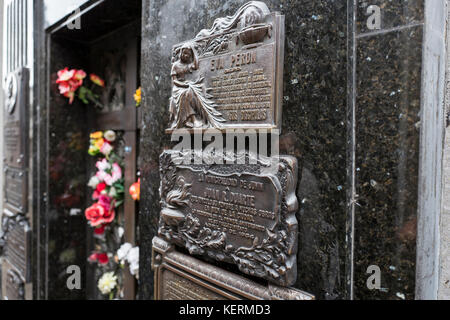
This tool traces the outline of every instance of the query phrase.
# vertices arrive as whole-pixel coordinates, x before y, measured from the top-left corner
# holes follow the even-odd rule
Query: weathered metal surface
[[[211,29],[200,31],[194,39],[173,46],[171,78],[172,76],[172,92],[169,109],[171,122],[167,132],[182,128],[197,128],[236,129],[240,128],[269,129],[280,128],[282,103],[284,44],[284,16],[278,13],[271,13],[263,2],[253,1],[241,7],[233,16],[216,19]]]
[[[5,101],[3,130],[4,136],[4,157],[3,161],[6,166],[17,168],[25,168],[27,164],[28,136],[28,98],[28,87],[29,73],[27,68],[21,68],[16,71],[8,74],[5,84]]]
[[[15,213],[20,213],[25,214],[27,210],[28,196],[28,186],[27,171],[10,168],[6,167],[4,170],[4,207],[9,209]]]
[[[2,264],[2,300],[24,300],[25,295],[24,286],[25,284],[19,273],[16,270],[8,261],[4,261]]]
[[[31,259],[31,237],[31,231],[28,222],[21,216],[14,216],[9,212],[5,210],[2,222],[2,226],[1,239],[4,244],[3,251],[2,276],[2,299],[7,300],[19,300],[24,299],[24,285],[31,280],[31,269],[30,265]]]
[[[297,181],[297,162],[295,158],[281,155],[276,163],[259,159],[256,164],[240,165],[219,164],[207,165],[187,165],[174,163],[178,154],[175,150],[164,151],[160,158],[161,185],[160,189],[161,203],[161,211],[158,234],[171,242],[187,248],[191,254],[205,256],[217,260],[236,264],[242,272],[268,280],[279,285],[288,286],[296,281],[297,223],[295,216],[298,204],[295,192]]]
[[[292,288],[280,287],[275,285],[269,284],[265,286],[197,259],[188,255],[178,252],[173,246],[166,241],[156,236],[153,240],[153,249],[152,266],[155,271],[155,298],[158,300],[240,300],[244,299],[257,300],[313,300],[314,296],[305,292]]]

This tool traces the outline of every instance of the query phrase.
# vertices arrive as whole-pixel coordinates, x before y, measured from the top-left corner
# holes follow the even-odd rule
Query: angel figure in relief
[[[186,76],[199,69],[199,62],[192,41],[184,44],[175,51],[175,56],[171,71],[172,83],[172,93],[169,110],[170,114],[171,129],[186,128],[210,127],[219,128],[221,122],[225,121],[220,113],[215,109],[216,106],[213,100],[211,100],[212,96],[206,92],[203,82],[204,78],[200,77],[194,81],[187,80]]]

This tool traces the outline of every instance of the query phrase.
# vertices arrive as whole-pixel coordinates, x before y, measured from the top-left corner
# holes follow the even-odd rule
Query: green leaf
[[[123,204],[124,200],[120,200],[115,203],[115,208],[116,208]]]

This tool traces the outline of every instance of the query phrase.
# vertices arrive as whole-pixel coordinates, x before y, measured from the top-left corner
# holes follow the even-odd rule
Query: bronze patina
[[[291,285],[296,281],[297,223],[295,215],[298,205],[295,193],[297,181],[297,160],[292,156],[281,156],[273,169],[271,158],[266,161],[258,159],[257,163],[244,165],[216,164],[209,165],[175,164],[178,152],[169,149],[160,156],[161,185],[160,189],[161,203],[161,210],[158,235],[170,242],[184,247],[192,254],[236,264],[242,272],[265,279],[273,283],[285,286]]]
[[[272,284],[264,285],[218,267],[177,251],[174,246],[156,236],[153,240],[152,267],[155,272],[155,298],[158,300],[241,300],[245,299],[252,300],[313,300],[314,296],[298,289],[283,287]]]
[[[269,129],[279,128],[281,121],[284,44],[284,16],[278,13],[271,13],[263,2],[252,1],[241,7],[233,16],[216,19],[212,27],[199,32],[194,39],[173,46],[171,75],[172,79],[172,93],[169,104],[170,120],[169,133],[176,129],[189,128],[240,129],[238,128]]]

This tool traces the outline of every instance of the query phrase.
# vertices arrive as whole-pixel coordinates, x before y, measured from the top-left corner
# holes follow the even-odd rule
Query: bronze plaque
[[[4,163],[6,166],[23,169],[27,166],[28,130],[28,86],[28,69],[21,68],[16,71],[8,74],[5,84],[5,99],[3,132],[4,134]]]
[[[5,167],[4,170],[4,204],[5,208],[9,209],[15,213],[26,213],[27,209],[28,199],[28,178],[27,171]]]
[[[170,124],[167,132],[182,128],[193,128],[238,129],[242,128],[269,129],[280,128],[282,103],[284,44],[284,16],[278,13],[271,13],[263,2],[253,1],[241,7],[233,16],[216,19],[210,29],[201,30],[194,39],[173,46],[171,75],[172,79],[172,94],[170,100]]]
[[[195,258],[177,251],[174,246],[156,236],[153,240],[152,266],[155,272],[155,298],[158,300],[241,300],[245,299],[256,300],[313,300],[314,296],[294,288],[290,288],[282,287],[271,284],[265,286],[235,274],[199,260]]]
[[[5,211],[3,215],[2,224],[2,239],[5,244],[3,250],[2,277],[2,289],[3,299],[14,300],[19,300],[24,298],[24,284],[30,281],[31,277],[31,267],[30,269],[31,253],[31,231],[27,220],[21,215],[12,216],[10,212]]]
[[[6,260],[2,262],[2,300],[24,300],[25,296],[25,283],[22,277],[12,265]]]
[[[173,163],[179,153],[170,149],[160,156],[161,183],[160,192],[162,206],[159,224],[159,235],[170,242],[187,248],[191,254],[205,256],[217,260],[236,264],[242,272],[268,280],[279,285],[288,286],[296,281],[297,223],[295,215],[298,205],[295,193],[297,181],[297,162],[295,158],[281,155],[275,166],[270,167],[268,163],[258,159],[257,164],[239,165],[220,164],[206,165],[186,165]]]

